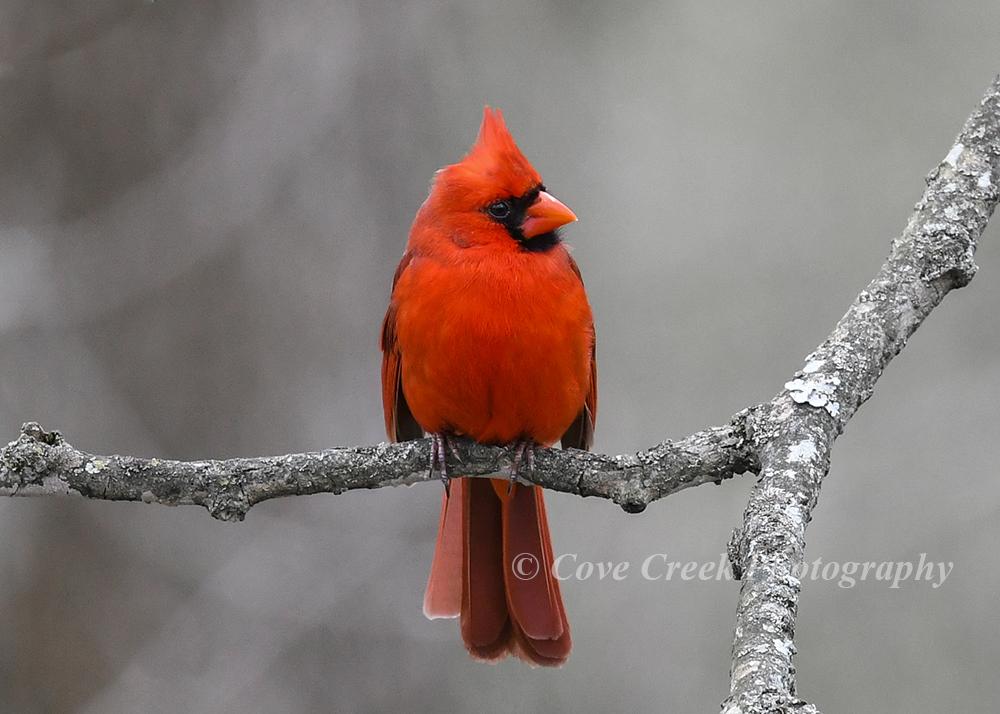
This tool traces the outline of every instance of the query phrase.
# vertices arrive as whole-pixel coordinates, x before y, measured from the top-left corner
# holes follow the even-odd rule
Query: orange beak
[[[527,209],[521,231],[524,236],[529,239],[554,230],[559,227],[577,220],[576,215],[564,204],[547,192],[541,191],[535,202]]]

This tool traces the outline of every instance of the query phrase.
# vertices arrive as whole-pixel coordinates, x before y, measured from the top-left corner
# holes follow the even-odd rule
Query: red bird
[[[540,177],[515,144],[499,111],[486,107],[477,141],[463,160],[440,170],[413,223],[406,249],[397,270],[381,336],[383,405],[389,439],[404,440],[433,435],[431,470],[439,466],[446,485],[445,456],[448,436],[465,436],[486,444],[514,445],[513,481],[524,454],[531,465],[534,445],[586,448],[591,446],[597,402],[594,321],[579,272],[556,230],[577,217],[545,189]],[[558,582],[551,571],[553,556],[541,488],[471,477],[455,481],[445,493],[435,553],[424,599],[424,614],[431,619],[459,617],[464,644],[474,658],[493,662],[512,654],[535,665],[564,664],[571,649],[570,633]]]

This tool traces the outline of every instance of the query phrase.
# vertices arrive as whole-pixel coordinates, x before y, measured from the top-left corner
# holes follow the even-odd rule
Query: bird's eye
[[[490,204],[487,208],[488,213],[494,218],[501,219],[508,217],[511,211],[511,205],[509,201],[505,200],[499,200]]]

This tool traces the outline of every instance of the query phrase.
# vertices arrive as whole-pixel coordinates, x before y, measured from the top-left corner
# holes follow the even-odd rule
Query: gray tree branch
[[[966,285],[975,275],[974,250],[1000,195],[1000,76],[983,97],[980,108],[971,115],[945,159],[927,178],[927,187],[901,236],[893,240],[887,261],[822,344],[806,358],[805,365],[772,401],[754,410],[747,422],[747,436],[762,468],[745,512],[742,526],[734,532],[729,549],[734,571],[742,580],[734,638],[730,697],[723,703],[723,714],[754,714],[768,712],[816,713],[818,709],[796,697],[793,636],[800,586],[796,573],[804,558],[804,533],[829,466],[832,444],[856,411],[870,396],[884,368],[948,291]]]
[[[438,478],[429,473],[430,439],[372,446],[332,448],[323,451],[282,456],[184,462],[113,455],[93,455],[74,448],[57,432],[47,432],[34,421],[23,425],[19,438],[0,450],[0,495],[34,495],[77,494],[91,498],[206,507],[212,516],[224,520],[242,520],[251,506],[266,500],[286,496],[408,485]],[[651,502],[685,488],[709,482],[717,483],[757,467],[743,434],[746,413],[740,413],[729,425],[704,430],[677,442],[667,441],[632,456],[609,456],[576,450],[538,449],[532,474],[522,473],[522,481],[573,494],[609,498],[629,512],[640,512]],[[455,438],[456,454],[448,454],[449,472],[474,477],[505,476],[511,466],[509,450]]]
[[[745,471],[760,474],[740,525],[728,544],[733,570],[742,581],[733,646],[730,695],[723,704],[724,714],[817,713],[816,707],[797,698],[793,639],[800,584],[795,575],[803,561],[805,530],[829,466],[832,444],[859,407],[870,397],[880,373],[949,290],[967,285],[975,273],[974,250],[1000,195],[1000,78],[996,79],[943,162],[928,177],[927,188],[901,236],[893,241],[889,258],[823,343],[807,358],[804,366],[772,401],[740,411],[727,425],[707,429],[675,442],[670,440],[631,456],[609,456],[573,450],[539,449],[533,473],[522,474],[522,480],[563,492],[611,499],[629,512],[640,512],[651,502],[693,485],[721,482]],[[361,447],[345,447],[285,456],[185,462],[114,455],[98,456],[75,449],[61,435],[29,421],[17,439],[0,450],[0,495],[76,494],[90,498],[204,506],[214,518],[241,521],[252,505],[277,497],[411,484],[429,480],[430,440]],[[457,440],[457,454],[447,457],[452,473],[478,477],[504,474],[510,467],[508,450]]]

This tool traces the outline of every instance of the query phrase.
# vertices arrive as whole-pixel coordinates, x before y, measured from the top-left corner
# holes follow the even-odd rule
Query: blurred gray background
[[[1000,8],[994,0],[949,4],[582,2],[428,3],[235,0],[2,0],[0,12],[0,438],[8,441],[29,418],[61,431],[81,449],[183,459],[281,453],[382,440],[377,335],[393,270],[434,169],[458,159],[473,141],[484,102],[503,108],[514,135],[553,191],[581,216],[566,233],[585,276],[597,321],[602,384],[596,449],[622,454],[717,423],[777,392],[874,273],[935,167],[1000,65]],[[562,671],[469,662],[454,623],[425,621],[419,609],[437,521],[440,488],[428,486],[262,503],[241,526],[213,522],[203,510],[69,500],[0,499],[0,710],[7,712],[640,711],[715,712],[727,689],[736,582],[568,582],[563,586],[577,649]],[[956,564],[944,586],[805,582],[797,635],[800,690],[829,712],[990,710],[997,700],[1000,503],[997,402],[1000,379],[1000,230],[994,223],[981,244],[979,277],[934,312],[841,438],[808,540],[808,560],[936,560]],[[718,560],[753,483],[749,477],[680,494],[631,517],[607,502],[549,495],[555,549],[591,561]]]

